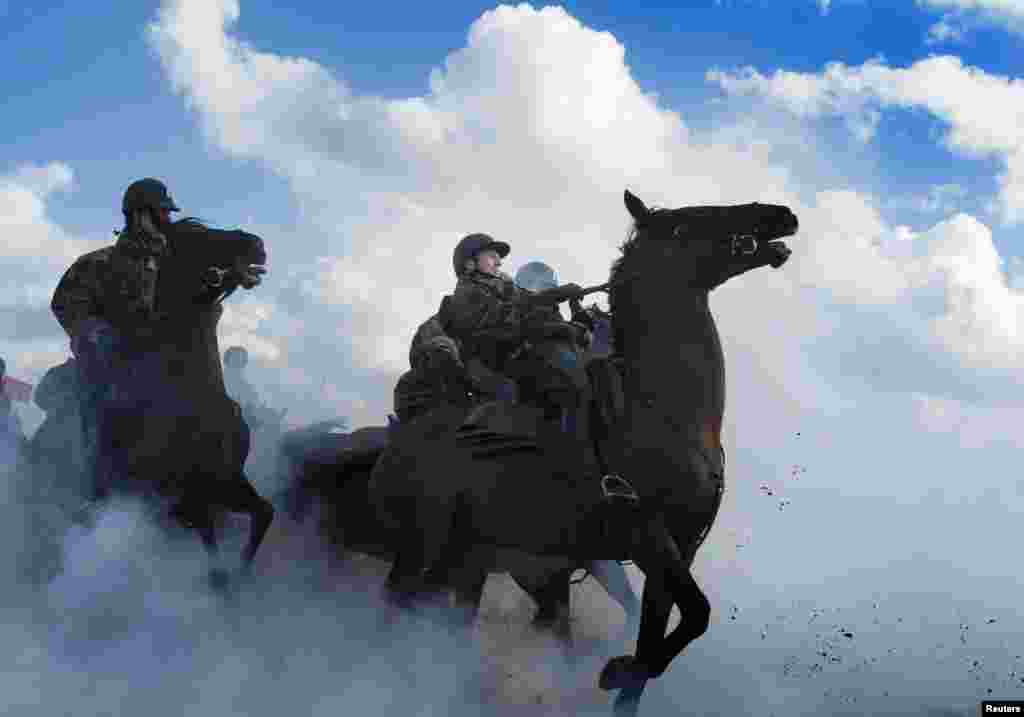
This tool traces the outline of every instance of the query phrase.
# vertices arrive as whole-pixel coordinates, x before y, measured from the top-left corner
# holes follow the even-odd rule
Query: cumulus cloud
[[[968,191],[958,183],[944,183],[932,186],[925,195],[911,196],[897,196],[886,199],[883,205],[885,209],[906,209],[925,214],[940,214],[949,215],[957,212],[962,202],[968,199]]]
[[[194,109],[209,139],[230,153],[257,159],[289,179],[303,209],[305,235],[281,248],[275,264],[291,266],[261,330],[305,351],[280,354],[276,368],[295,388],[357,404],[356,422],[381,422],[413,331],[451,287],[450,251],[461,234],[486,230],[514,244],[506,269],[539,257],[555,266],[563,280],[602,282],[626,228],[619,193],[627,185],[652,205],[740,202],[754,198],[791,204],[802,218],[798,250],[782,275],[746,277],[715,301],[725,317],[769,286],[793,318],[790,335],[828,336],[841,312],[847,323],[868,322],[880,339],[823,370],[861,376],[877,387],[893,390],[893,374],[872,368],[896,356],[912,392],[945,391],[974,400],[979,394],[954,387],[972,385],[979,370],[994,376],[982,393],[991,397],[1017,371],[1019,295],[1008,283],[987,227],[969,215],[956,215],[930,228],[915,230],[885,222],[881,202],[849,190],[806,190],[777,157],[758,125],[696,138],[681,117],[641,91],[629,69],[624,48],[612,35],[588,28],[561,9],[499,6],[472,23],[464,45],[431,72],[427,94],[392,100],[354,94],[338,73],[309,61],[254,49],[232,32],[241,12],[238,3],[166,2],[147,32],[174,86]],[[956,58],[932,58],[900,71],[873,60],[858,69],[832,64],[822,73],[708,73],[728,91],[764,94],[800,116],[844,115],[858,134],[869,138],[887,105],[925,106],[949,121],[948,145],[970,155],[998,154],[1012,169],[1020,130],[1012,119],[983,111],[987,102],[1013,107],[1020,83],[962,66]],[[948,210],[962,191],[946,181],[919,204]],[[1008,219],[1017,211],[1009,170],[1001,197]],[[357,377],[374,377],[377,393],[343,388]],[[810,380],[797,392],[809,397],[827,394],[820,381]],[[779,371],[794,360],[794,351],[778,349]],[[740,318],[737,335],[761,328]],[[337,358],[317,364],[308,357],[321,354]],[[758,352],[766,362],[773,351],[762,344]]]
[[[1019,0],[918,0],[918,5],[926,8],[945,11],[944,18],[929,28],[929,38],[939,40],[960,40],[963,36],[963,29],[951,24],[955,22],[977,25],[995,25],[1011,32],[1024,34],[1024,3]]]
[[[218,325],[218,338],[224,348],[234,345],[241,345],[246,347],[251,359],[273,362],[281,357],[280,347],[272,340],[265,337],[260,331],[267,321],[273,319],[274,305],[247,295],[234,302],[225,302],[224,312]]]
[[[962,40],[964,36],[964,29],[952,23],[948,20],[942,20],[930,26],[926,38],[926,42],[931,45],[949,42],[956,42]]]
[[[1000,396],[1021,369],[1015,361],[1020,298],[1005,278],[987,226],[967,215],[956,215],[930,228],[912,229],[887,223],[878,201],[849,190],[800,185],[756,120],[696,137],[681,117],[641,91],[629,69],[624,48],[613,36],[588,28],[559,8],[497,7],[471,24],[465,43],[431,73],[425,95],[391,100],[355,95],[337,73],[304,59],[283,57],[250,47],[233,32],[241,7],[181,0],[166,3],[148,32],[173,84],[195,111],[209,138],[227,152],[258,159],[289,180],[303,208],[305,233],[280,249],[291,266],[271,323],[288,348],[279,371],[299,388],[349,401],[356,424],[382,421],[412,333],[452,284],[449,252],[461,234],[485,229],[514,244],[507,268],[540,257],[555,266],[564,280],[602,282],[627,225],[619,201],[623,185],[659,205],[772,201],[793,205],[803,221],[794,256],[784,271],[746,276],[714,297],[731,361],[753,372],[734,399],[746,417],[783,410],[842,412],[850,407],[841,382],[855,376],[874,389],[902,392],[909,421],[915,395],[954,395],[956,401]],[[1012,107],[1017,83],[965,68],[951,58],[933,58],[906,70],[891,70],[876,60],[858,69],[835,64],[821,74],[710,74],[732,92],[761,90],[802,115],[851,114],[860,132],[869,135],[885,103],[933,106],[951,119],[950,145],[966,153],[1008,152],[1019,128],[980,109],[989,101]],[[952,80],[977,93],[971,103],[948,91]],[[786,315],[786,338],[781,341],[769,314]],[[298,343],[306,356],[332,356],[319,365],[290,351]],[[753,313],[763,294],[777,304]],[[978,390],[978,376],[999,370]]]
[[[707,73],[707,80],[717,84],[730,94],[759,96],[801,117],[839,116],[846,120],[854,134],[865,141],[872,137],[884,108],[924,109],[949,127],[943,142],[951,151],[969,158],[994,157],[1003,164],[1004,170],[999,177],[998,208],[1004,221],[1013,224],[1024,221],[1024,112],[1024,80],[991,74],[977,68],[965,66],[958,57],[938,56],[918,61],[906,68],[892,68],[875,58],[855,68],[841,63],[829,63],[821,73],[804,73],[781,70],[765,75],[750,67],[734,72],[712,70]],[[994,113],[993,107],[1004,108]]]
[[[167,3],[148,32],[175,86],[197,112],[207,135],[227,152],[256,157],[291,180],[308,222],[331,239],[307,238],[304,277],[292,284],[291,299],[338,307],[346,322],[337,337],[357,366],[402,371],[410,336],[452,287],[451,250],[462,234],[485,230],[514,244],[508,269],[539,257],[556,266],[563,277],[596,283],[604,280],[627,225],[618,197],[626,184],[656,205],[678,204],[680,195],[693,202],[722,202],[731,197],[785,198],[785,170],[751,163],[743,151],[690,143],[684,121],[643,92],[629,72],[624,48],[612,35],[587,28],[560,8],[500,7],[481,16],[469,29],[466,44],[431,73],[427,95],[394,100],[357,96],[329,70],[300,58],[285,58],[250,48],[229,31],[240,15],[238,3]]]
[[[14,260],[30,260],[37,265],[42,262],[48,265],[57,264],[75,256],[84,245],[68,235],[47,217],[46,202],[52,195],[73,189],[73,172],[69,166],[58,161],[43,165],[23,164],[0,178],[0,222],[5,238],[0,259],[6,262]]]
[[[935,600],[954,580],[974,600],[1008,570],[992,546],[1017,536],[990,515],[1021,500],[993,468],[1010,461],[1016,410],[1005,404],[1019,381],[1019,297],[981,220],[961,213],[919,230],[888,222],[881,201],[849,189],[799,182],[758,119],[703,135],[638,87],[618,39],[587,27],[560,8],[498,7],[471,24],[465,43],[435,69],[423,96],[393,99],[357,95],[336,72],[308,60],[255,49],[237,36],[238,2],[166,1],[148,33],[173,85],[185,98],[210,142],[233,156],[255,159],[289,180],[303,217],[293,236],[266,235],[272,270],[263,286],[226,302],[221,348],[238,341],[253,349],[256,367],[277,373],[277,396],[353,416],[353,424],[381,423],[413,330],[451,286],[451,249],[461,234],[484,229],[514,244],[507,269],[540,257],[555,266],[564,281],[602,282],[627,228],[620,192],[627,185],[652,205],[777,201],[792,206],[802,220],[792,259],[782,271],[756,271],[715,292],[713,305],[728,358],[730,403],[725,419],[730,481],[721,515],[695,570],[716,604],[716,628],[688,651],[694,671],[671,672],[666,693],[703,694],[709,703],[747,713],[768,701],[795,712],[850,708],[820,694],[826,688],[876,690],[877,703],[854,709],[881,712],[883,684],[919,713],[921,693],[936,694],[932,635],[950,626],[951,604]],[[182,582],[193,579],[197,550],[173,566],[147,567],[153,539],[116,514],[67,546],[76,563],[53,588],[58,610],[76,604],[67,626],[80,629],[109,604],[104,583],[126,574],[124,620],[110,622],[121,642],[106,660],[83,660],[86,679],[107,688],[89,707],[115,694],[152,705],[152,693],[128,685],[124,664],[148,667],[213,711],[280,709],[280,695],[313,695],[322,711],[382,697],[383,664],[348,668],[366,658],[344,650],[362,614],[338,610],[346,585],[319,603],[294,572],[284,581],[243,612],[247,644],[220,632],[221,615]],[[898,635],[915,653],[890,662],[870,687],[856,671],[832,672],[807,688],[786,674],[792,654],[813,655],[812,628],[782,625],[764,604],[794,613],[780,585],[833,606],[873,589],[909,595],[925,585],[931,596],[899,607],[926,613],[932,624],[899,634],[893,611],[882,629],[868,610],[851,617],[859,631]],[[878,63],[877,70],[838,68],[831,78],[791,73],[775,89],[805,116],[857,114],[851,128],[868,138],[888,103],[921,105],[938,95]],[[952,94],[950,145],[978,153],[1004,152],[1012,122],[992,128]],[[68,648],[96,647],[72,634],[60,644],[37,643],[31,668],[64,686]],[[977,683],[950,661],[941,666],[941,699],[961,699]],[[958,67],[986,100],[1004,84],[1009,107],[1015,85]],[[766,663],[737,673],[751,684],[721,679],[721,665],[742,652]],[[305,569],[271,536],[265,554],[286,573]],[[193,641],[171,667],[151,663],[152,646],[175,647]],[[154,574],[167,570],[179,583],[160,586],[185,598],[168,600],[151,589]],[[18,180],[37,194],[62,184],[37,173]],[[887,654],[877,642],[842,654],[845,661]],[[929,69],[943,80],[961,77],[940,57]],[[741,603],[747,617],[726,625],[727,599]],[[1020,632],[1019,622],[1004,621],[999,639]],[[1013,583],[1001,596],[1015,606],[1020,587]],[[743,535],[742,555],[730,541]]]
[[[51,162],[44,164],[23,164],[0,176],[0,227],[4,240],[0,247],[0,272],[14,279],[0,287],[0,355],[5,357],[10,375],[32,382],[38,379],[47,368],[61,362],[67,353],[67,339],[48,308],[52,293],[63,272],[78,255],[96,247],[93,243],[70,234],[52,220],[48,212],[48,203],[74,187],[74,173],[66,163]],[[30,430],[42,419],[34,407],[27,407],[23,415]]]

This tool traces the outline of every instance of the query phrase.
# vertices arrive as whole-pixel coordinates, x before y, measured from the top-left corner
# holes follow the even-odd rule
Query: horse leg
[[[710,621],[710,604],[690,573],[690,562],[684,558],[661,518],[636,524],[633,538],[633,549],[639,566],[646,576],[641,623],[641,635],[635,656],[623,656],[611,659],[602,671],[599,683],[603,689],[622,689],[615,704],[616,714],[622,716],[635,715],[638,701],[647,680],[660,677],[674,658],[690,643],[706,631]],[[682,621],[665,637],[664,631],[673,602],[680,608]]]
[[[490,554],[485,551],[473,551],[463,542],[458,525],[459,510],[457,506],[452,515],[447,539],[438,554],[438,558],[424,574],[424,588],[436,594],[451,591],[455,593],[450,613],[450,626],[457,632],[472,628],[475,623],[487,578]]]
[[[228,489],[219,496],[218,503],[228,510],[249,515],[251,520],[249,538],[242,554],[242,570],[245,575],[251,574],[253,560],[273,520],[275,512],[273,505],[256,491],[243,473],[239,473]]]
[[[210,588],[216,592],[221,593],[227,589],[229,582],[228,572],[218,564],[220,558],[216,530],[216,516],[213,511],[208,508],[197,508],[193,506],[191,510],[187,508],[179,511],[179,518],[184,518],[199,534],[205,550],[212,566],[208,572],[207,578]]]
[[[664,581],[653,576],[645,580],[643,591],[641,615],[637,641],[636,662],[644,664],[651,660],[664,637],[669,622],[673,600],[665,588]],[[647,683],[647,678],[643,676],[635,676],[628,683],[622,686],[614,704],[614,714],[618,717],[631,717],[637,713],[638,704]],[[610,662],[601,675],[600,687],[608,689],[609,668],[613,665]]]
[[[573,567],[556,570],[542,585],[526,590],[537,604],[538,608],[531,625],[540,630],[550,630],[559,642],[567,648],[571,646],[572,638],[571,629],[570,584]]]
[[[417,597],[422,593],[424,585],[423,572],[424,563],[421,546],[415,541],[403,541],[403,545],[397,549],[395,558],[384,584],[384,594],[386,602],[394,607],[404,610],[411,610]]]
[[[640,613],[640,603],[630,583],[624,566],[617,561],[595,561],[589,565],[589,569],[594,578],[613,599],[620,604],[626,614],[625,633],[630,634],[639,621]]]
[[[574,649],[571,612],[571,578],[574,570],[571,566],[554,572],[545,583],[528,591],[539,607],[532,622],[533,627],[541,631],[549,631],[558,643],[564,658],[569,665],[575,666],[578,662],[578,656]]]

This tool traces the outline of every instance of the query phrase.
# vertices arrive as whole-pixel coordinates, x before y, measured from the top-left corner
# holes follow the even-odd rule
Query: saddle
[[[536,405],[498,400],[490,400],[475,405],[456,430],[456,441],[470,450],[475,457],[516,450],[539,450],[543,442],[558,434],[558,428],[547,424],[543,419],[542,409]],[[598,420],[591,422],[590,429],[595,435],[590,438],[603,438],[616,429],[622,420],[624,407],[621,360],[609,358],[597,358],[587,362],[586,371],[592,387],[593,408]]]

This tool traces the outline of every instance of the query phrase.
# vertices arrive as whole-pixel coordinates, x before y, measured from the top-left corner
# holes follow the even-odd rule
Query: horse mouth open
[[[791,236],[797,233],[799,225],[796,215],[791,214],[780,221],[767,235],[773,238],[760,243],[759,252],[764,254],[768,264],[774,268],[779,268],[787,261],[792,252],[782,238]]]

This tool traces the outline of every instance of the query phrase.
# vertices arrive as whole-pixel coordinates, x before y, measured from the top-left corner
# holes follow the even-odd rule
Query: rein
[[[732,256],[737,257],[749,256],[755,254],[759,249],[761,240],[754,234],[746,234],[736,233],[719,240],[727,245]],[[575,296],[578,298],[602,291],[607,292],[640,277],[638,272],[629,272],[608,282],[583,289]],[[672,233],[675,238],[681,238],[683,227],[679,226],[674,229]]]

